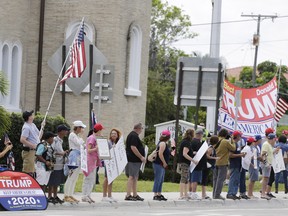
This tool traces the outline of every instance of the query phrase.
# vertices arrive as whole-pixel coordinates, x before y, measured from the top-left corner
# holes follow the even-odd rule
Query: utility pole
[[[253,45],[255,45],[255,50],[254,63],[252,77],[252,83],[254,88],[256,83],[255,81],[256,79],[256,73],[257,61],[258,51],[260,35],[260,24],[261,20],[268,19],[266,18],[271,18],[273,22],[274,17],[275,18],[277,18],[277,15],[260,15],[262,14],[254,15],[255,14],[245,15],[243,14],[240,16],[245,17],[251,17],[253,18],[257,17],[257,32],[253,37]]]

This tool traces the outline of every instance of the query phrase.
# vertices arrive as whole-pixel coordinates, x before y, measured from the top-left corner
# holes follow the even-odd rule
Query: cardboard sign
[[[107,139],[103,139],[105,138],[101,139],[97,139],[97,142],[99,154],[99,158],[102,159],[111,159],[110,150],[109,148]]]
[[[108,183],[109,184],[112,182],[122,173],[126,166],[128,162],[126,153],[124,141],[123,136],[121,136],[121,137],[115,146],[113,146],[110,150],[111,159],[109,160],[104,160],[105,165],[107,173]]]
[[[8,171],[0,172],[0,203],[4,209],[11,211],[28,210],[45,210],[47,207],[47,200],[45,195],[43,191],[37,181],[29,175],[25,173],[20,172]]]

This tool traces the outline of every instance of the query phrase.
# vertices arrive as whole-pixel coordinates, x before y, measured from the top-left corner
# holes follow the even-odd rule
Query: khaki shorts
[[[22,171],[26,173],[34,173],[35,171],[35,150],[25,151],[23,149],[22,153],[23,165]]]

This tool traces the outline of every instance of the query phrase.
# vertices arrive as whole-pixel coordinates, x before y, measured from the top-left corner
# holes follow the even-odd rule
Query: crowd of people
[[[275,193],[278,193],[278,188],[280,176],[282,173],[285,189],[285,193],[288,193],[287,182],[287,156],[288,146],[287,141],[288,131],[283,131],[283,134],[277,138],[273,128],[267,128],[265,131],[265,139],[258,134],[247,138],[243,143],[242,133],[236,130],[231,134],[225,128],[219,131],[218,136],[214,135],[210,136],[206,140],[209,145],[207,151],[199,161],[195,161],[193,158],[203,143],[203,130],[200,129],[195,131],[191,129],[187,129],[183,139],[180,144],[179,155],[179,162],[181,178],[180,183],[180,195],[179,199],[183,200],[214,199],[226,200],[221,194],[227,174],[230,176],[226,198],[235,200],[242,199],[264,199],[269,200],[276,197],[271,193],[272,185],[275,180]],[[275,174],[272,164],[274,155],[279,153],[280,148],[283,156],[284,169]],[[210,171],[213,173],[213,198],[206,195],[207,178]],[[260,171],[262,175],[260,197],[253,195],[255,182],[260,180],[259,175]],[[196,193],[197,183],[202,184],[202,198]],[[249,179],[248,192],[246,195],[246,173],[249,173]],[[190,163],[194,163],[196,167],[192,173],[189,172]]]
[[[221,194],[226,177],[228,173],[230,177],[226,199],[270,199],[275,197],[270,191],[275,180],[275,193],[278,193],[279,180],[282,173],[284,179],[285,193],[288,193],[287,176],[287,170],[285,169],[275,174],[272,164],[273,156],[281,151],[286,168],[288,163],[287,154],[288,150],[287,139],[288,131],[284,131],[277,139],[273,128],[266,128],[265,133],[265,141],[259,134],[248,138],[243,142],[242,133],[236,130],[232,133],[225,129],[221,129],[217,135],[211,135],[206,133],[205,129],[187,129],[182,140],[179,144],[177,156],[178,160],[177,171],[180,175],[180,196],[178,200],[225,199]],[[34,118],[33,111],[24,111],[23,115],[24,123],[21,134],[20,141],[23,145],[22,155],[23,163],[23,172],[27,173],[35,178],[44,191],[47,191],[47,201],[54,204],[66,202],[73,203],[81,202],[73,196],[79,175],[82,171],[81,166],[81,151],[85,150],[87,154],[87,169],[83,171],[84,177],[82,187],[82,202],[94,203],[91,194],[96,182],[97,168],[104,166],[103,194],[102,202],[118,202],[112,195],[112,182],[108,185],[107,171],[99,156],[98,138],[102,138],[103,125],[97,122],[84,141],[84,131],[86,127],[81,120],[74,121],[72,131],[65,125],[58,125],[56,134],[49,131],[42,134],[33,122]],[[127,193],[123,200],[132,201],[143,201],[144,199],[137,194],[137,186],[141,164],[146,163],[146,159],[144,147],[139,137],[143,129],[142,123],[136,123],[126,139],[126,153],[128,162],[125,169],[125,173],[128,178],[127,183]],[[169,143],[171,135],[169,130],[163,130],[156,146],[156,156],[153,160],[152,166],[154,171],[153,200],[162,202],[167,200],[162,193],[162,187],[164,182],[165,172],[168,168],[172,149]],[[108,148],[112,149],[120,139],[121,133],[117,128],[110,129],[108,140]],[[0,154],[0,158],[10,154],[13,146],[10,140],[5,138],[5,148]],[[211,171],[213,178],[213,197],[208,197],[206,189]],[[262,173],[260,197],[253,195],[255,182],[259,181],[259,173]],[[208,146],[200,160],[194,159],[204,143]],[[64,184],[64,199],[59,198],[57,193],[60,184]],[[68,135],[69,150],[63,150],[63,138]],[[249,180],[248,191],[246,195],[246,173],[249,173]],[[201,197],[197,192],[198,183],[201,185]],[[191,164],[196,167],[190,172]]]

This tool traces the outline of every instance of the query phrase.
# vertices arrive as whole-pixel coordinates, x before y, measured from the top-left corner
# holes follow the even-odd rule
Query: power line
[[[190,44],[175,44],[174,42],[174,46],[207,46],[209,45],[210,47],[210,43],[192,44],[188,43]],[[276,39],[278,40],[273,40],[261,41],[261,43],[267,43],[282,42],[288,41],[288,39]],[[220,45],[234,45],[248,43],[246,42],[235,42],[231,43],[220,43]],[[217,44],[212,44],[215,45],[219,45]]]
[[[248,17],[257,18],[257,32],[253,37],[253,45],[255,45],[255,50],[254,63],[252,77],[252,81],[253,87],[255,87],[256,81],[256,75],[257,59],[259,43],[260,34],[259,36],[260,30],[260,22],[265,19],[271,18],[273,22],[273,20],[279,16],[275,15],[263,15],[259,14],[257,15],[253,14],[247,15],[243,14],[240,16],[244,17]]]
[[[255,19],[246,19],[242,20],[234,20],[226,21],[216,22],[202,23],[192,24],[191,28],[192,27],[197,26],[209,25],[216,24],[222,24],[237,23],[246,22],[255,21]],[[288,15],[283,15],[285,16],[277,16],[277,18],[288,18]],[[258,16],[257,14],[256,16]]]

